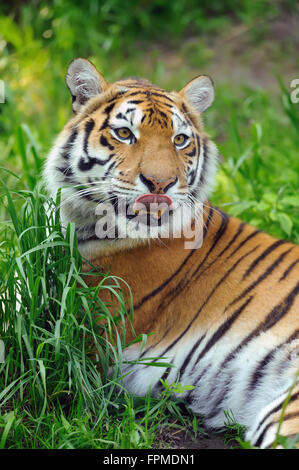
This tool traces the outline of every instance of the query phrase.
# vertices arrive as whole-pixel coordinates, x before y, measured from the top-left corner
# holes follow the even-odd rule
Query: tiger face
[[[48,158],[45,169],[45,179],[52,195],[62,186],[61,214],[63,222],[73,221],[76,225],[79,244],[102,240],[139,239],[165,237],[180,233],[186,224],[199,215],[213,185],[217,158],[217,149],[202,129],[201,115],[210,105],[214,98],[213,84],[208,76],[199,76],[187,84],[179,93],[166,91],[145,80],[129,79],[107,84],[91,63],[83,59],[75,59],[69,66],[66,78],[67,85],[72,95],[74,116],[59,136]]]

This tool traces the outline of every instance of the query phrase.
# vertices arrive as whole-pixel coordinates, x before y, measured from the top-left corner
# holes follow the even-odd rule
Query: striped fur
[[[74,96],[76,114],[59,136],[48,158],[44,174],[50,191],[54,195],[59,187],[63,186],[62,221],[75,221],[81,253],[102,270],[121,277],[130,285],[134,299],[134,327],[137,334],[150,332],[144,351],[140,352],[138,344],[126,349],[124,360],[132,360],[141,357],[164,357],[176,367],[166,368],[123,364],[125,386],[133,393],[144,395],[150,386],[155,395],[161,391],[161,378],[171,383],[178,379],[182,384],[195,385],[194,389],[185,393],[184,398],[192,410],[203,415],[207,427],[218,428],[224,425],[226,410],[232,410],[237,421],[247,427],[246,438],[254,445],[264,448],[271,446],[275,438],[282,406],[299,368],[299,247],[283,240],[278,240],[220,211],[208,202],[207,197],[212,188],[216,166],[216,148],[203,131],[200,115],[212,98],[205,92],[208,82],[201,81],[200,97],[195,100],[196,84],[188,85],[179,93],[168,93],[146,81],[131,79],[108,85],[101,77],[95,87],[99,91],[90,97]],[[95,236],[95,205],[108,198],[115,201],[119,193],[134,200],[150,190],[141,185],[139,175],[145,172],[159,176],[163,181],[171,176],[175,182],[167,192],[173,200],[203,202],[203,245],[198,249],[185,250],[185,237],[163,239],[163,244],[154,240],[122,239],[100,240]],[[299,432],[299,390],[296,384],[285,412],[285,419],[280,431],[283,435],[292,436]],[[127,120],[133,130],[132,141],[125,144],[117,141],[110,126],[114,119]],[[185,122],[190,142],[186,148],[173,150],[174,125],[184,126],[180,120]],[[96,286],[98,279],[93,276],[88,281]],[[71,81],[69,88],[76,93],[77,89]],[[93,90],[94,75],[87,90]],[[128,341],[133,338],[128,327]],[[77,77],[73,83],[82,86]],[[139,121],[135,128],[134,119]]]

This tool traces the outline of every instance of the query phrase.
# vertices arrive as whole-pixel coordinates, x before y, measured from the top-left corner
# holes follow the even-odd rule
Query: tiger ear
[[[180,93],[195,109],[201,113],[205,111],[212,103],[214,100],[214,87],[213,82],[211,78],[205,75],[202,75],[195,78],[189,82],[185,86],[180,92]]]
[[[74,113],[78,112],[83,105],[92,97],[104,91],[108,86],[93,64],[87,60],[80,58],[76,58],[69,65],[66,76],[66,83],[72,96],[73,102],[72,106]]]

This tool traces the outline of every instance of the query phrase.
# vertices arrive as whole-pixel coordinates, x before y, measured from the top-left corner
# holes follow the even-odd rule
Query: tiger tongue
[[[146,194],[137,198],[133,206],[134,211],[137,213],[141,212],[146,212],[152,214],[156,218],[160,218],[166,210],[172,206],[172,200],[169,196],[158,194]]]
[[[146,205],[146,206],[154,203],[157,204],[167,204],[169,207],[172,203],[172,199],[169,196],[160,194],[146,194],[137,198],[135,202],[136,204],[139,203]]]

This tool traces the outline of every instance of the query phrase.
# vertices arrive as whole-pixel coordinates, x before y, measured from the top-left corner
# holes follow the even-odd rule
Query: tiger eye
[[[129,128],[124,127],[123,128],[115,129],[116,134],[122,139],[126,139],[130,137],[132,133]]]
[[[175,136],[174,141],[175,145],[176,145],[180,146],[184,144],[188,137],[184,134],[179,134]]]

